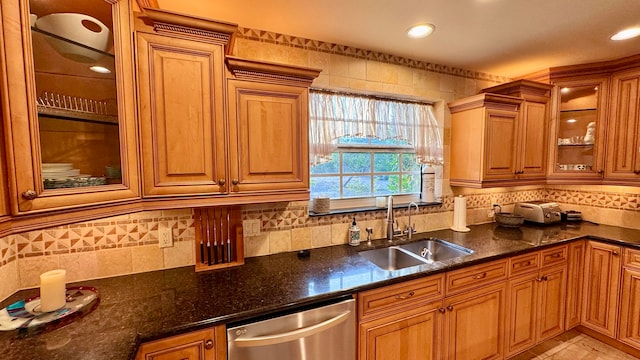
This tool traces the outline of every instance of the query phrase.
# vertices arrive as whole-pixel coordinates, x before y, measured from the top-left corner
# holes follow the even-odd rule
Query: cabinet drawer
[[[567,261],[568,255],[567,246],[556,247],[540,251],[541,257],[541,268],[546,266],[559,264]]]
[[[358,296],[360,319],[371,317],[394,310],[395,311],[405,306],[409,306],[414,307],[424,301],[431,301],[443,297],[443,279],[444,275],[436,275],[424,278],[405,282],[398,284],[362,292]]]
[[[629,248],[625,249],[624,248],[625,253],[624,258],[624,266],[627,267],[638,269],[640,269],[640,250],[632,249],[627,249]]]
[[[448,295],[483,286],[489,283],[507,279],[508,270],[507,272],[508,259],[492,262],[450,272],[446,274],[446,294]]]
[[[523,274],[536,271],[539,268],[540,256],[539,252],[531,253],[513,257],[509,261],[509,276],[511,276]]]

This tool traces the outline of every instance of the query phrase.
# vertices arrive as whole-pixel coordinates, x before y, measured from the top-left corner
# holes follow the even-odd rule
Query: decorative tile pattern
[[[308,50],[352,57],[360,59],[372,60],[387,63],[405,66],[412,68],[473,79],[486,80],[501,83],[511,81],[510,78],[469,70],[411,59],[395,55],[348,46],[276,33],[268,31],[239,27],[236,33],[236,37],[256,41],[286,46]]]

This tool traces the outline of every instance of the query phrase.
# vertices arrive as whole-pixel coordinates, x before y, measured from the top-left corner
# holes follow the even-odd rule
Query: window
[[[345,207],[373,205],[373,197],[390,195],[406,197],[406,201],[419,200],[420,191],[420,173],[423,165],[442,165],[442,144],[440,130],[433,114],[431,105],[411,102],[313,90],[310,95],[311,197],[325,196],[350,203]],[[337,203],[332,200],[332,208]]]

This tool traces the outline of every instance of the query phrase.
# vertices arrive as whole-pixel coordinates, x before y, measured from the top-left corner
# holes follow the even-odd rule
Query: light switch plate
[[[243,223],[243,236],[247,237],[252,236],[256,236],[260,235],[261,231],[261,221],[258,219],[254,219],[252,220],[244,220]]]

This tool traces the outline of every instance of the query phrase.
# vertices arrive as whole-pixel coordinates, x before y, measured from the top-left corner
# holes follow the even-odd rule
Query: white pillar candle
[[[45,312],[50,312],[62,308],[66,303],[66,286],[65,282],[66,270],[61,269],[46,272],[40,275],[40,311]]]
[[[387,198],[383,196],[384,197],[376,197],[375,199],[376,203],[376,207],[385,207],[387,204]]]

